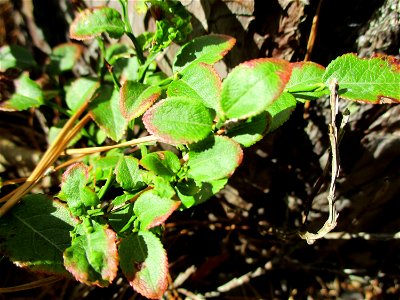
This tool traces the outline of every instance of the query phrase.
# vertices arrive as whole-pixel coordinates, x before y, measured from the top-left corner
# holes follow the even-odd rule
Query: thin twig
[[[61,154],[66,155],[87,154],[89,154],[107,151],[112,149],[131,146],[146,143],[152,143],[157,142],[157,138],[153,136],[149,135],[151,136],[147,136],[132,140],[122,143],[114,145],[109,146],[95,147],[82,148],[72,149],[68,149],[66,150]]]
[[[300,232],[299,235],[301,238],[306,240],[309,245],[315,242],[314,241],[323,237],[329,232],[335,228],[337,223],[338,214],[336,210],[334,201],[335,197],[335,185],[336,181],[339,171],[339,163],[338,140],[338,133],[336,125],[336,117],[338,113],[338,84],[337,79],[333,78],[330,84],[330,94],[331,116],[331,122],[329,125],[329,135],[331,150],[332,159],[331,168],[331,180],[327,198],[329,207],[329,215],[327,220],[324,224],[321,229],[314,233],[308,231],[304,232]]]

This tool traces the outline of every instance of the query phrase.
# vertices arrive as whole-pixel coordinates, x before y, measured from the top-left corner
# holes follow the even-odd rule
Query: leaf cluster
[[[400,102],[400,76],[398,61],[390,57],[359,58],[353,54],[346,54],[331,62],[326,68],[313,62],[293,63],[274,58],[262,58],[243,62],[222,79],[214,67],[234,46],[235,38],[223,35],[210,35],[198,37],[183,45],[177,53],[173,63],[173,75],[169,77],[158,70],[153,62],[156,56],[173,42],[182,42],[190,32],[190,16],[178,1],[148,1],[150,11],[156,20],[156,32],[135,37],[128,22],[127,1],[121,0],[122,16],[116,9],[101,7],[80,11],[71,25],[70,35],[73,39],[83,41],[97,39],[101,52],[96,75],[74,77],[63,86],[61,78],[74,69],[81,57],[84,45],[69,43],[54,48],[44,69],[53,83],[52,89],[48,90],[29,77],[29,71],[40,68],[28,51],[18,46],[6,46],[0,49],[1,73],[14,68],[22,72],[15,82],[16,88],[10,99],[1,102],[0,109],[17,111],[46,106],[54,107],[52,100],[55,96],[62,97],[63,103],[58,108],[63,114],[63,124],[83,108],[93,122],[80,129],[68,146],[81,141],[92,147],[93,153],[106,141],[113,145],[100,148],[106,155],[92,154],[80,162],[72,164],[62,174],[60,192],[51,199],[44,195],[29,195],[5,217],[0,218],[0,236],[5,238],[0,248],[16,263],[40,271],[59,274],[71,274],[77,280],[89,285],[108,286],[116,277],[119,268],[136,291],[149,298],[161,298],[168,285],[168,258],[161,242],[163,225],[175,211],[187,209],[206,201],[222,189],[243,159],[243,148],[250,147],[286,122],[297,105],[306,101],[319,99],[328,93],[328,87],[332,79],[338,80],[340,97],[348,100],[371,103]],[[132,47],[117,42],[106,47],[105,34],[116,40],[124,35],[132,40]],[[138,135],[148,133],[150,138],[142,142]],[[52,130],[56,134],[60,125],[56,124]],[[156,143],[170,148],[155,147]],[[137,148],[127,148],[128,144]]]

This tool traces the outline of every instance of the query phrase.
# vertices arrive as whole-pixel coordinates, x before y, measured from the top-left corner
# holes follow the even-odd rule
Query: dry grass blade
[[[23,291],[41,287],[49,285],[54,283],[62,279],[62,278],[54,276],[53,276],[46,278],[42,279],[32,282],[14,287],[0,288],[0,293],[9,293]]]

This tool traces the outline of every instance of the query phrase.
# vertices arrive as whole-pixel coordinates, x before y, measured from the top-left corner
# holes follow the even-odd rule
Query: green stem
[[[130,22],[128,12],[128,1],[126,0],[119,0],[122,10],[125,26],[125,33],[131,40],[134,45],[138,59],[140,64],[143,65],[146,61],[141,47],[136,38],[133,32]]]
[[[100,37],[95,38],[97,39],[99,45],[100,51],[99,67],[98,74],[101,82],[103,81],[105,74],[105,45],[103,39]]]

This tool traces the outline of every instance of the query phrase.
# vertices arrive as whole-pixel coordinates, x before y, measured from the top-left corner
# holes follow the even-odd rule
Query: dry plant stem
[[[86,116],[80,123],[73,127],[75,122],[86,109],[89,102],[85,102],[66,123],[60,132],[57,137],[46,151],[36,167],[27,179],[26,182],[13,191],[11,196],[4,205],[0,207],[0,218],[17,203],[24,195],[28,193],[47,171],[52,164],[56,161],[60,154],[73,137],[84,125],[89,120]],[[10,192],[6,197],[11,194]],[[79,128],[78,126],[83,126]]]
[[[314,17],[313,18],[312,25],[310,31],[309,39],[308,40],[306,54],[304,60],[305,61],[309,61],[314,45],[316,36],[319,17],[321,6],[323,0],[320,0]]]
[[[126,147],[132,146],[140,144],[147,143],[157,142],[157,138],[153,136],[149,135],[151,136],[147,136],[122,143],[114,145],[109,146],[84,148],[70,149],[65,150],[62,154],[65,155],[78,155],[76,154],[84,155],[102,152],[117,148]]]
[[[49,277],[32,282],[14,287],[0,288],[0,293],[8,293],[22,291],[49,285],[61,280],[63,278],[56,276],[53,276]]]
[[[335,195],[335,187],[336,179],[338,175],[339,171],[339,164],[338,141],[338,136],[336,124],[336,116],[338,112],[338,83],[336,79],[332,79],[330,86],[330,94],[331,116],[331,122],[329,125],[329,136],[331,147],[332,162],[331,165],[331,179],[330,186],[328,191],[328,195],[329,215],[327,220],[324,224],[322,228],[315,233],[309,232],[300,232],[299,235],[301,238],[306,240],[309,245],[315,242],[314,241],[323,237],[333,229],[336,227],[337,222],[338,214],[336,210],[334,201]]]

